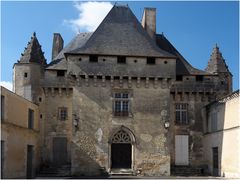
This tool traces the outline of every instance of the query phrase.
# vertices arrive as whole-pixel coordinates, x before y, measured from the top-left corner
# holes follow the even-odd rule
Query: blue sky
[[[221,51],[233,75],[233,88],[238,90],[239,84],[239,16],[238,2],[210,2],[206,1],[198,2],[175,2],[171,1],[161,2],[136,2],[131,1],[127,2],[120,2],[123,4],[128,4],[138,19],[141,19],[144,7],[153,7],[157,8],[157,32],[165,35],[169,40],[188,61],[193,66],[203,70],[206,66],[215,43],[219,45]],[[88,18],[93,14],[98,17],[104,16],[110,7],[101,6],[97,5],[94,10],[84,9],[81,4],[70,2],[55,2],[41,1],[35,2],[31,1],[21,2],[17,2],[3,1],[1,7],[1,81],[12,82],[12,68],[14,63],[19,59],[33,32],[36,31],[38,39],[41,45],[48,63],[51,61],[51,53],[53,33],[58,31],[62,36],[66,45],[76,34],[76,28],[80,28],[80,32],[92,30],[85,23],[98,23],[91,20],[85,22],[79,21],[81,15]]]

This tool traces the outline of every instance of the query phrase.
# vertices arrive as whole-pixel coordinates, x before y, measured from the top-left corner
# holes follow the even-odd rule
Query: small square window
[[[98,56],[96,55],[90,55],[89,58],[89,62],[98,62]]]
[[[25,72],[24,75],[25,78],[28,77],[28,73]]]
[[[118,56],[117,59],[117,63],[124,64],[126,64],[126,57],[124,56]]]
[[[150,65],[156,64],[156,61],[154,57],[147,57],[147,64],[152,64]]]
[[[63,70],[58,70],[57,72],[57,76],[60,77],[65,76],[65,71]]]

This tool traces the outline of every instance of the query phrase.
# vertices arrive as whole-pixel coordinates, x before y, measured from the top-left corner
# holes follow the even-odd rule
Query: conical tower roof
[[[36,35],[35,31],[32,36],[30,41],[24,51],[24,52],[21,57],[19,63],[28,63],[33,62],[45,65],[46,64],[46,60],[44,56],[44,54],[41,48],[41,45],[40,45],[36,36]]]
[[[213,73],[213,74],[230,72],[227,65],[226,64],[221,52],[220,52],[219,48],[216,43],[216,45],[213,49],[213,51],[210,58],[207,66],[205,70],[209,72],[209,73]]]

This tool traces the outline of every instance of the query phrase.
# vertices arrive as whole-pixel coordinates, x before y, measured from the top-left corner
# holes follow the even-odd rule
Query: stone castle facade
[[[48,65],[35,33],[33,35],[19,61],[14,64],[14,92],[39,105],[40,121],[40,139],[41,161],[42,165],[56,166],[69,165],[71,174],[78,175],[129,174],[151,176],[165,176],[174,173],[178,167],[184,166],[193,170],[200,169],[199,173],[204,173],[208,170],[203,148],[203,128],[202,109],[205,105],[219,97],[229,94],[232,90],[232,76],[217,46],[214,48],[208,64],[205,70],[199,70],[191,66],[187,61],[168,40],[165,36],[156,32],[156,8],[145,8],[141,24],[127,6],[114,6],[96,30],[90,33],[79,33],[68,45],[63,48],[63,40],[60,34],[54,33],[52,60]]]

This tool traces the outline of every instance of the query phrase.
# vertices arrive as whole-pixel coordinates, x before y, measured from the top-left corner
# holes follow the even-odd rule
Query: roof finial
[[[33,35],[33,37],[36,37],[36,32],[34,30]]]
[[[217,42],[215,45],[215,48],[219,48]]]

